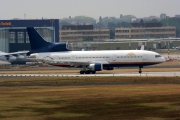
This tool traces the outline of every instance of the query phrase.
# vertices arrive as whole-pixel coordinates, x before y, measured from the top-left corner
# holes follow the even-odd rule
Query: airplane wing
[[[88,65],[98,63],[105,64],[109,64],[109,62],[107,61],[101,61],[103,60],[97,61],[99,60],[93,61],[87,61],[81,60],[83,61],[77,60],[45,60],[47,61],[43,61],[45,62],[52,65],[54,64],[59,65],[57,64],[62,65],[66,65],[73,66],[77,67],[85,65],[85,66]]]
[[[30,51],[21,51],[17,52],[7,53],[0,51],[0,56],[5,55],[15,55],[13,56],[20,55],[24,55]]]
[[[56,61],[53,60],[53,62],[57,62],[58,64],[58,62],[67,63],[71,63],[75,64],[86,65],[96,63],[109,64],[109,62],[107,61],[97,61],[99,60],[93,61],[81,61],[77,60],[79,61],[73,60],[74,61],[70,60],[68,60],[58,61],[60,60]]]
[[[30,52],[28,51],[20,51],[18,52],[6,53],[6,55],[11,55],[15,56],[22,55],[26,55],[26,53]]]
[[[9,60],[15,60],[17,58],[23,58],[27,55],[25,54],[29,51],[23,51],[17,52],[7,53],[0,51],[0,60],[4,60],[2,61],[6,60],[4,61]]]

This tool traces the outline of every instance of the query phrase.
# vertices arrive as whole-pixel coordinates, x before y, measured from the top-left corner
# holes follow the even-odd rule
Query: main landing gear
[[[139,66],[139,74],[143,73],[142,72],[141,68],[143,68],[143,66]]]
[[[80,74],[96,74],[96,71],[89,71],[91,70],[83,71],[81,69]]]

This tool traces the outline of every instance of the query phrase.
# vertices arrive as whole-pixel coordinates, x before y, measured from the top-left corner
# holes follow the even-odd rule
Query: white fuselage
[[[140,50],[111,50],[107,51],[76,51],[58,52],[36,53],[31,55],[30,57],[46,61],[51,61],[51,64],[53,64],[57,66],[64,66],[68,65],[75,66],[79,66],[88,65],[94,63],[100,63],[104,66],[107,67],[111,67],[130,66],[143,66],[156,64],[160,63],[165,62],[165,61],[164,57],[161,57],[158,53],[150,51]]]

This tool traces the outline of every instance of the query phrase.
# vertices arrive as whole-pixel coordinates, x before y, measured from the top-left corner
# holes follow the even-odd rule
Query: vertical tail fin
[[[39,49],[44,46],[50,43],[46,41],[45,41],[33,27],[27,27],[27,30],[29,37],[31,48],[32,50]]]

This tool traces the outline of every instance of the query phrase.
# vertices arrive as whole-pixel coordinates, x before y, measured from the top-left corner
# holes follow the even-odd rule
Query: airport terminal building
[[[43,19],[41,20],[0,20],[0,51],[7,52],[15,52],[19,51],[30,50],[29,36],[28,36],[26,28],[29,27],[34,27],[45,40],[49,42],[59,42],[59,20],[57,19]]]

